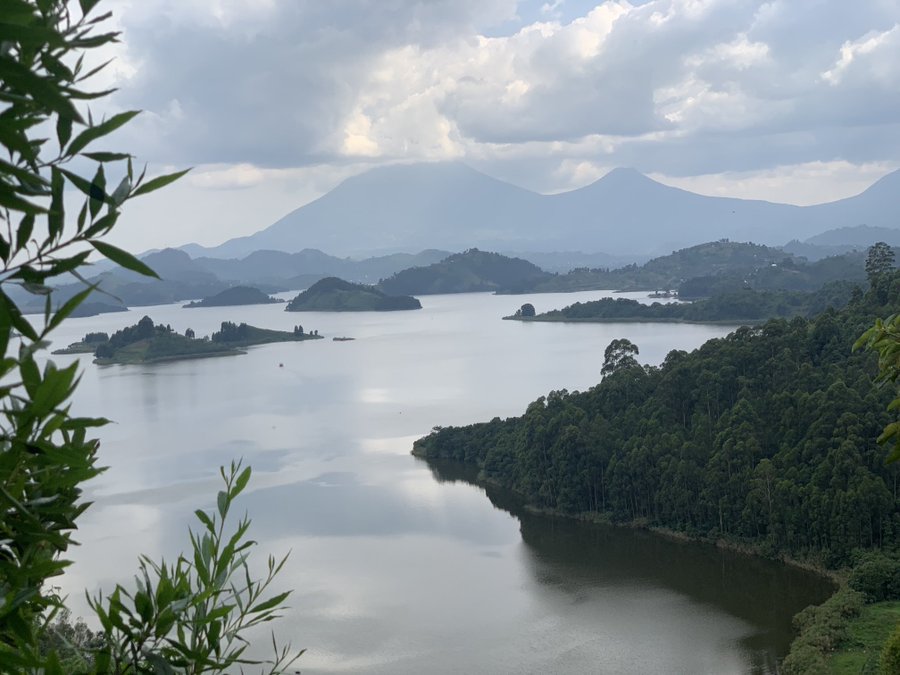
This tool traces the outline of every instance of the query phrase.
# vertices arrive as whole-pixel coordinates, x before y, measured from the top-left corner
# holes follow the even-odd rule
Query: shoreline
[[[541,323],[675,323],[701,325],[717,325],[750,326],[761,325],[771,319],[743,319],[693,320],[674,318],[622,317],[574,318],[554,318],[520,317],[511,315],[502,317],[502,320]]]

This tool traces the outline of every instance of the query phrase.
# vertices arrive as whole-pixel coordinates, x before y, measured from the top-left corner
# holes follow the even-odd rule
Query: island
[[[394,294],[435,294],[481,292],[523,292],[555,277],[528,261],[491,252],[481,251],[473,248],[450,256],[437,263],[424,267],[409,268],[379,282],[378,287],[383,291]]]
[[[55,355],[91,353],[95,353],[97,347],[109,341],[109,335],[104,332],[92,332],[85,335],[81,341],[71,344],[67,347],[51,351]]]
[[[235,286],[198,301],[193,301],[183,306],[185,308],[215,307],[283,303],[284,300],[271,297],[257,288],[246,286]]]
[[[220,329],[208,337],[197,338],[194,331],[188,327],[183,334],[176,333],[170,325],[154,324],[150,317],[144,316],[138,323],[115,332],[110,336],[103,332],[89,333],[80,341],[52,353],[57,354],[71,354],[94,353],[94,363],[101,365],[116,364],[138,364],[243,354],[242,347],[279,342],[297,342],[322,339],[317,331],[305,332],[302,326],[294,326],[290,332],[260,328],[243,323],[222,322]]]
[[[294,298],[286,307],[286,311],[333,311],[337,312],[354,311],[389,311],[421,309],[421,303],[415,297],[404,295],[389,295],[376,287],[362,284],[351,283],[336,277],[328,277],[317,282]]]
[[[592,301],[575,303],[561,309],[536,314],[533,306],[527,303],[512,315],[502,318],[509,320],[540,322],[661,322],[747,324],[760,323],[773,318],[811,317],[830,307],[840,310],[849,303],[857,286],[850,282],[833,282],[814,292],[788,291],[758,291],[748,288],[689,303],[660,303],[644,304],[631,299],[607,297]]]

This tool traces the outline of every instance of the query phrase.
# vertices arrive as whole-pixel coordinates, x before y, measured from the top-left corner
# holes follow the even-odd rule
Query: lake
[[[101,430],[100,462],[111,468],[87,487],[94,504],[80,520],[73,566],[61,582],[77,615],[85,612],[83,589],[94,592],[131,579],[140,553],[169,559],[187,547],[193,509],[214,507],[219,466],[239,457],[254,468],[253,480],[237,507],[250,513],[259,559],[292,551],[278,584],[294,590],[287,615],[274,626],[278,637],[309,650],[296,665],[305,673],[772,673],[792,638],[790,618],[798,610],[829,595],[831,586],[816,576],[778,564],[631,530],[587,525],[528,513],[512,496],[479,488],[465,468],[429,465],[409,455],[413,441],[436,425],[464,424],[520,414],[529,402],[553,389],[585,389],[598,382],[604,349],[612,339],[626,337],[639,346],[641,362],[658,364],[672,348],[690,350],[731,330],[722,326],[641,323],[603,324],[525,323],[499,320],[528,301],[540,312],[605,294],[585,293],[514,296],[470,294],[421,297],[423,310],[385,313],[286,313],[281,305],[193,309],[169,305],[67,321],[55,334],[54,347],[64,346],[95,330],[114,331],[146,315],[181,332],[192,327],[198,336],[212,333],[224,319],[287,331],[297,324],[326,336],[326,340],[258,346],[239,356],[141,366],[94,366],[87,355],[53,357],[61,365],[80,357],[84,373],[72,407],[77,414],[105,416],[116,422]],[[332,336],[354,337],[354,341],[332,342]],[[619,294],[644,300],[647,294]]]

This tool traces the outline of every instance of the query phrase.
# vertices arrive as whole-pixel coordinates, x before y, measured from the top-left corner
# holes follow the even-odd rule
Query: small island
[[[82,340],[63,349],[55,350],[53,354],[71,354],[94,353],[94,362],[101,365],[116,364],[138,364],[244,354],[243,347],[279,342],[295,342],[323,339],[317,331],[305,332],[302,326],[295,326],[289,332],[260,328],[243,323],[222,322],[220,330],[213,333],[211,337],[196,338],[194,331],[189,328],[182,334],[177,333],[168,325],[155,325],[150,317],[145,316],[137,324],[121,329],[110,336],[105,333],[88,333]]]
[[[373,286],[351,283],[335,277],[328,277],[317,282],[294,298],[286,307],[286,311],[391,311],[421,309],[421,303],[415,297],[402,295],[395,296],[389,295]]]
[[[198,301],[193,301],[183,306],[185,308],[215,307],[283,303],[284,300],[271,297],[255,287],[241,286],[235,286]]]

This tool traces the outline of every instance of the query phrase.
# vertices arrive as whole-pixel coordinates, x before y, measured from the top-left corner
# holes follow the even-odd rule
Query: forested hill
[[[535,506],[568,514],[604,513],[616,521],[639,521],[698,535],[748,542],[769,551],[836,564],[846,562],[854,549],[896,545],[900,531],[900,463],[884,465],[885,451],[874,441],[890,418],[885,409],[892,392],[874,387],[875,359],[870,353],[850,353],[854,340],[878,317],[897,311],[874,300],[871,293],[840,312],[829,310],[814,319],[772,320],[760,327],[739,329],[725,338],[712,340],[690,353],[672,351],[660,367],[640,367],[628,352],[616,355],[605,365],[613,371],[588,392],[552,392],[529,405],[524,416],[464,427],[440,429],[415,443],[414,453],[425,457],[459,460],[479,465],[483,479],[515,490]],[[900,298],[900,278],[894,278],[889,297]],[[598,353],[596,367],[599,376],[602,362]]]
[[[393,295],[410,294],[414,295],[487,291],[532,287],[538,280],[551,278],[551,275],[528,261],[495,253],[470,249],[460,253],[454,254],[437,263],[424,267],[415,267],[401,271],[379,282],[378,286],[385,292]]]

